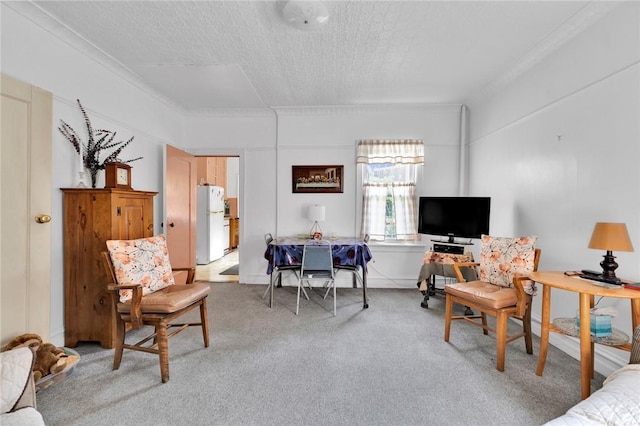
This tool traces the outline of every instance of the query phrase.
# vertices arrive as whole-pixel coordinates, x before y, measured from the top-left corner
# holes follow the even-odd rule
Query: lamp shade
[[[588,247],[594,249],[598,249],[612,251],[620,251],[633,252],[633,247],[625,223],[610,223],[598,222],[595,225]]]
[[[317,204],[309,206],[308,213],[308,219],[312,221],[324,221],[325,219],[325,206],[323,205],[318,205]]]

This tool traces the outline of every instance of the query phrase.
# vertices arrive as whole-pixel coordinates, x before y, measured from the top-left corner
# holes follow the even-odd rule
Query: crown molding
[[[21,1],[1,2],[5,5],[54,36],[84,55],[90,58],[102,66],[138,88],[145,93],[155,98],[165,105],[182,113],[187,112],[184,108],[168,97],[150,86],[134,72],[73,30],[61,22],[32,1]]]
[[[280,116],[338,115],[351,114],[376,113],[405,112],[427,111],[431,112],[438,111],[448,112],[461,110],[462,104],[371,104],[367,105],[355,105],[335,106],[269,107],[265,108],[205,109],[191,110],[186,115],[190,117],[209,117],[213,116],[224,117],[250,117],[273,116],[274,113]]]
[[[201,109],[189,110],[185,115],[188,117],[213,117],[211,116],[220,117],[266,117],[264,116],[273,117],[275,112],[269,108],[220,108],[206,109]]]
[[[591,1],[534,47],[533,49],[523,56],[509,69],[482,89],[471,96],[468,103],[472,104],[489,97],[504,88],[513,81],[526,73],[543,60],[569,41],[584,31],[611,11],[619,6],[617,2],[601,1]]]
[[[371,113],[408,112],[423,111],[430,111],[428,112],[440,111],[447,112],[460,110],[463,104],[368,104],[366,105],[325,106],[295,107],[272,107],[271,109],[281,116],[312,115],[335,115]]]

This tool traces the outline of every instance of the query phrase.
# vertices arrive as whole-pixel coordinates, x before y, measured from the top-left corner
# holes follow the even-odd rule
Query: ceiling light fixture
[[[282,11],[284,20],[290,25],[298,29],[308,31],[317,30],[321,28],[328,22],[329,16],[327,8],[321,1],[311,0],[307,1],[299,0],[292,0],[287,2]]]

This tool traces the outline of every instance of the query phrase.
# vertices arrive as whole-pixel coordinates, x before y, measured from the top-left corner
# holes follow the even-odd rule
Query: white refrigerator
[[[197,212],[196,219],[197,225],[196,248],[196,263],[200,265],[207,264],[224,256],[224,252],[225,248],[224,243],[224,188],[215,186],[198,186],[197,193]]]

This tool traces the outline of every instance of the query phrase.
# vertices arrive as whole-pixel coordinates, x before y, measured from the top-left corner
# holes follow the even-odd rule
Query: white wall
[[[410,106],[381,106],[306,108],[279,108],[268,113],[245,113],[195,114],[187,118],[187,150],[197,154],[240,154],[243,178],[241,191],[242,215],[240,261],[242,265],[240,281],[247,283],[267,283],[264,240],[264,234],[291,235],[308,232],[312,224],[304,217],[309,204],[321,203],[327,206],[326,221],[320,224],[326,235],[358,236],[360,231],[358,209],[361,195],[355,162],[355,148],[357,140],[376,138],[412,138],[423,139],[425,143],[425,165],[418,187],[419,195],[457,195],[459,170],[459,151],[460,105],[414,105]],[[369,282],[371,286],[393,287],[400,286],[414,288],[427,241],[416,246],[371,246],[376,263],[371,263]],[[310,165],[315,164],[344,165],[343,194],[292,194],[291,165]],[[338,285],[350,285],[349,276],[343,276]],[[416,303],[420,302],[420,295],[416,292]]]
[[[471,104],[470,190],[492,195],[492,235],[537,235],[542,252],[540,270],[600,269],[603,252],[586,248],[596,221],[626,222],[636,251],[632,253],[616,252],[618,265],[617,276],[640,281],[640,137],[640,3],[623,4],[489,99]],[[573,317],[578,307],[576,294],[553,290],[551,317]],[[628,353],[598,346],[597,370],[606,373],[628,361]],[[597,306],[615,306],[621,314],[613,320],[613,326],[631,335],[630,305],[626,300],[602,299]],[[575,341],[552,334],[552,342],[577,357],[579,352]],[[534,321],[540,322],[540,303],[540,296],[534,303]]]
[[[61,188],[75,186],[78,167],[78,160],[73,147],[57,130],[61,119],[67,122],[81,135],[87,137],[81,113],[75,99],[80,99],[88,114],[94,127],[117,131],[119,140],[126,140],[133,136],[134,140],[123,152],[122,159],[127,159],[142,156],[142,160],[132,163],[132,185],[136,189],[160,192],[155,200],[155,232],[161,232],[160,225],[162,221],[162,195],[163,151],[165,143],[180,144],[185,121],[178,111],[142,90],[134,83],[111,71],[42,28],[36,25],[3,3],[0,7],[2,35],[1,72],[44,89],[53,93],[52,208],[51,327],[51,341],[57,345],[64,345],[63,216]],[[97,187],[104,187],[104,172],[98,182]]]

